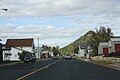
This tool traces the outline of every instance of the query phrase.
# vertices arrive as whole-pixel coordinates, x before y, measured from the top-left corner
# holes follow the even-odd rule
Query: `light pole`
[[[3,60],[3,48],[2,50],[3,45],[0,41],[0,62],[4,61]],[[1,10],[8,11],[8,9],[6,8],[2,8],[4,9],[0,9]],[[1,42],[3,40],[1,39],[0,39]]]
[[[6,8],[2,8],[4,9],[0,9],[1,10],[8,11],[8,9]]]
[[[39,37],[38,39],[38,58],[40,58],[40,52],[39,49],[40,51],[39,44]]]
[[[3,54],[2,47],[2,43],[0,42],[0,62],[4,61],[3,60]],[[3,40],[0,39],[1,42]]]

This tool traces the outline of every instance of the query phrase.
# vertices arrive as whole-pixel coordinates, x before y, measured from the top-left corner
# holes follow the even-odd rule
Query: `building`
[[[120,37],[116,37],[114,36],[113,38],[112,36],[108,42],[103,42],[99,43],[98,50],[98,54],[105,54],[103,55],[108,54],[114,52],[120,52]]]
[[[84,43],[80,44],[78,52],[78,56],[81,57],[85,57],[89,58],[90,56],[91,53],[92,55],[92,51],[91,47],[92,49],[92,44],[89,42]]]
[[[34,42],[33,38],[28,38],[24,39],[7,39],[5,46],[2,48],[4,49],[3,54],[3,60],[5,61],[6,60],[15,61],[19,61],[19,57],[18,53],[21,53],[23,51],[27,51],[31,53],[34,53]]]
[[[49,51],[42,51],[41,54],[41,59],[45,59],[49,58]]]
[[[114,52],[120,52],[120,37],[113,37],[109,40],[108,44],[109,42],[109,53]]]

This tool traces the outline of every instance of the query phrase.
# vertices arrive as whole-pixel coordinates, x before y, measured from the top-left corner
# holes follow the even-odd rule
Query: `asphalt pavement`
[[[23,76],[31,72],[43,67],[51,63],[55,62],[55,60],[41,60],[43,61],[39,61],[34,63],[29,62],[31,63],[23,63],[11,65],[4,66],[0,66],[0,80],[15,80],[22,76]]]
[[[116,69],[109,68],[95,64],[83,61],[77,60],[70,60],[61,59],[57,60],[47,60],[39,61],[35,63],[26,63],[26,64],[24,63],[7,66],[4,66],[0,67],[0,80],[120,80],[120,71],[118,70],[114,70]]]

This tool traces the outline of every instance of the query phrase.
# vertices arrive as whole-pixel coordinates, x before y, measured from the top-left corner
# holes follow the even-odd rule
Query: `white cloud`
[[[0,7],[3,8],[8,8],[9,10],[6,14],[6,11],[4,14],[0,13],[2,17],[3,16],[10,16],[8,17],[13,16],[50,16],[67,15],[89,15],[87,14],[92,15],[96,15],[107,14],[107,16],[113,16],[111,17],[119,16],[120,10],[120,1],[118,0],[51,0],[53,1],[49,0],[18,0],[20,1],[12,0],[2,0],[0,4]]]
[[[32,24],[24,25],[17,26],[16,23],[14,24],[9,23],[5,25],[0,25],[0,38],[3,38],[4,40],[8,38],[13,38],[32,37],[36,39],[37,40],[38,36],[42,41],[44,43],[48,40],[47,44],[53,45],[52,44],[62,45],[62,46],[68,43],[69,43],[77,38],[81,35],[88,31],[88,30],[93,29],[98,26],[106,25],[109,26],[114,26],[112,27],[113,29],[116,25],[117,26],[116,30],[113,31],[117,34],[119,34],[119,28],[118,28],[120,24],[120,15],[119,17],[120,11],[120,0],[1,0],[0,3],[0,8],[6,8],[10,9],[6,12],[4,11],[0,11],[0,17],[15,17],[34,16],[39,17],[37,16],[44,17],[63,16],[67,16],[71,20],[71,24],[75,23],[76,25],[76,27],[72,26],[72,28],[70,28],[63,26],[60,27],[54,26],[50,24],[46,26],[40,25],[36,25]]]
[[[40,38],[41,42],[42,40],[41,44],[47,43],[49,45],[59,45],[63,46],[64,45],[65,47],[65,42],[67,43],[72,41],[76,39],[76,37],[80,35],[80,34],[85,31],[80,32],[80,30],[79,32],[80,28],[72,28],[56,27],[49,25],[51,26],[43,26],[35,25],[21,26],[17,26],[13,24],[8,24],[6,25],[0,25],[0,38],[3,39],[4,44],[6,40],[6,39],[11,38],[34,38],[36,43],[37,41],[36,42],[37,38]],[[12,25],[14,26],[11,26]],[[52,44],[53,43],[55,44]]]

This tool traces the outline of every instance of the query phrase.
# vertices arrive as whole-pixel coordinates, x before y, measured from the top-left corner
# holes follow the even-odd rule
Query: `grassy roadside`
[[[115,62],[110,61],[100,60],[96,60],[90,59],[89,61],[99,64],[113,64]]]
[[[115,63],[111,61],[99,60],[88,59],[87,61],[91,62],[98,64],[112,64]],[[81,60],[86,61],[86,59],[76,58],[79,60]]]
[[[120,63],[120,58],[114,57],[107,57],[99,56],[95,56],[97,57],[93,57],[90,61],[97,63],[107,64]]]

